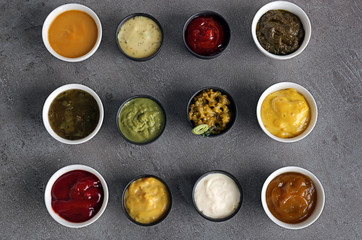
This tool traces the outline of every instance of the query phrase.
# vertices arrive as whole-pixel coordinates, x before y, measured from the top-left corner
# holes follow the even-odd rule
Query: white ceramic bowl
[[[300,85],[295,83],[289,82],[281,82],[271,86],[265,90],[259,99],[256,111],[257,119],[262,130],[271,138],[280,142],[289,143],[298,141],[304,138],[312,131],[315,126],[317,121],[318,113],[317,105],[315,100],[309,91]],[[295,88],[298,93],[302,94],[308,103],[311,113],[311,118],[308,127],[300,135],[290,138],[281,138],[274,135],[267,130],[264,125],[261,118],[261,108],[262,104],[267,96],[272,93],[283,89],[287,89],[290,88]]]
[[[90,167],[84,165],[80,165],[76,164],[77,165],[72,165],[66,166],[60,169],[52,175],[47,184],[44,197],[46,207],[49,213],[53,218],[55,220],[59,223],[67,227],[74,228],[79,228],[87,226],[91,224],[97,220],[101,216],[105,210],[108,202],[109,197],[109,193],[107,185],[103,177],[94,169]],[[79,223],[70,222],[59,216],[53,209],[51,205],[51,192],[53,185],[57,179],[61,176],[66,173],[75,170],[81,170],[89,172],[95,175],[100,181],[102,185],[104,196],[103,202],[101,207],[97,214],[87,221]]]
[[[83,61],[87,59],[95,53],[99,46],[102,38],[102,28],[100,20],[96,14],[93,10],[81,4],[72,3],[68,4],[62,5],[53,10],[47,17],[43,24],[42,33],[43,42],[48,51],[54,56],[59,59],[68,62],[78,62]],[[64,57],[60,55],[56,52],[53,49],[50,45],[48,37],[48,31],[51,24],[57,16],[62,13],[71,10],[77,10],[82,11],[90,15],[94,20],[97,26],[98,30],[98,35],[97,40],[93,48],[86,54],[80,57],[76,58],[72,58]]]
[[[287,166],[289,167],[284,167],[277,170],[272,173],[266,180],[263,186],[261,194],[261,199],[264,210],[267,215],[273,222],[282,227],[289,229],[301,229],[307,227],[312,224],[318,219],[322,212],[324,207],[325,201],[325,195],[323,187],[321,183],[315,175],[306,169],[294,166]],[[288,172],[295,172],[300,173],[309,177],[313,182],[316,188],[317,196],[317,203],[315,208],[313,212],[307,219],[302,222],[294,224],[285,223],[279,220],[273,216],[268,207],[266,201],[266,191],[269,184],[274,178],[282,174]]]
[[[260,8],[254,17],[251,28],[253,39],[258,49],[265,55],[271,58],[279,60],[283,60],[290,59],[298,55],[305,49],[308,44],[310,40],[311,34],[311,26],[310,21],[306,13],[298,6],[290,2],[284,1],[275,1],[267,4]],[[298,16],[302,22],[305,33],[304,39],[300,47],[294,52],[290,54],[286,55],[279,55],[273,54],[264,49],[259,42],[257,38],[256,31],[256,27],[259,20],[265,13],[270,10],[285,10],[290,12]]]
[[[53,91],[46,100],[44,104],[42,113],[43,121],[45,127],[49,134],[54,138],[60,142],[67,144],[80,144],[88,141],[95,136],[101,127],[103,122],[104,116],[104,109],[101,100],[97,94],[91,89],[90,88],[80,84],[68,84],[60,87]],[[90,94],[96,101],[98,105],[99,109],[99,114],[100,114],[98,123],[94,131],[84,138],[76,140],[69,140],[61,137],[57,134],[54,131],[50,126],[48,114],[50,106],[54,99],[61,93],[65,91],[72,89],[79,89],[84,91]]]

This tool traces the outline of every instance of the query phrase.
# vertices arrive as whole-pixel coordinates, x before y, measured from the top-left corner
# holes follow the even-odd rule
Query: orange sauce
[[[93,18],[85,12],[76,10],[71,10],[63,13],[56,17],[54,21],[51,24],[48,33],[48,37],[50,45],[55,52],[64,57],[73,58],[77,58],[82,56],[88,53],[94,46],[97,40],[98,33],[98,29],[96,24]]]

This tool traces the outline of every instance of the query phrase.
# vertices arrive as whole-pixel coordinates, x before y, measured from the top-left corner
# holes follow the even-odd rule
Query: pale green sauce
[[[146,98],[135,98],[126,103],[122,108],[120,112],[118,122],[119,128],[124,136],[131,141],[137,143],[145,143],[149,142],[158,137],[161,133],[164,127],[165,121],[165,117],[163,112],[160,106],[154,101],[150,99]]]
[[[162,40],[162,33],[160,27],[152,19],[142,16],[136,16],[126,21],[122,26],[118,34],[118,38],[119,44],[121,48],[125,54],[134,58],[145,58],[150,56],[154,54],[160,48]]]

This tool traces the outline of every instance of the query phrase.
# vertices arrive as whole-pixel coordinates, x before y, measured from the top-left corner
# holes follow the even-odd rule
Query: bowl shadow
[[[40,127],[43,125],[42,114],[44,102],[45,102],[47,98],[55,88],[55,86],[53,90],[49,88],[36,86],[36,87],[31,88],[27,88],[25,93],[22,94],[21,97],[22,100],[20,106],[20,112],[22,119],[30,120],[31,122],[31,126],[35,126]]]
[[[163,105],[165,109],[167,117],[167,124],[170,125],[166,128],[173,129],[191,129],[190,125],[188,121],[187,112],[187,105],[189,100],[193,93],[192,90],[188,90],[183,87],[184,90],[178,90],[179,88],[177,90],[168,92],[165,98],[167,100],[166,104]]]
[[[130,179],[126,177],[116,177],[118,178],[109,179],[108,178],[107,183],[109,191],[109,201],[108,203],[111,207],[116,208],[120,210],[121,213],[122,209],[122,194],[126,186],[131,179]]]
[[[21,18],[21,22],[17,25],[24,29],[18,29],[17,31],[23,34],[19,39],[22,43],[22,46],[30,46],[33,50],[32,52],[36,54],[36,57],[40,57],[39,55],[47,52],[42,40],[42,28],[43,24],[48,14],[54,9],[50,7],[45,7],[44,3],[37,3],[39,4],[34,4],[29,7],[26,12],[25,16]],[[41,9],[41,11],[38,10]]]
[[[236,103],[239,111],[238,118],[237,120],[240,120],[243,124],[247,124],[252,126],[254,128],[258,128],[259,126],[257,119],[256,112],[257,104],[259,99],[265,88],[259,85],[254,83],[252,87],[248,86],[244,87],[237,87],[236,90],[236,94],[234,95],[238,96],[235,100]]]
[[[41,209],[45,212],[47,212],[45,207],[44,198],[45,189],[48,181],[50,178],[59,168],[56,164],[48,164],[45,163],[38,167],[37,168],[33,167],[27,168],[23,175],[23,181],[19,181],[18,184],[20,184],[19,189],[22,189],[18,197],[25,202],[30,203],[33,207],[29,209],[37,210]],[[35,158],[34,162],[35,161],[39,161],[39,158]]]
[[[103,99],[104,113],[104,121],[102,126],[103,130],[107,130],[106,131],[114,136],[118,136],[121,137],[120,132],[119,134],[116,122],[117,114],[119,108],[126,98],[122,99],[115,98],[112,92],[106,92]]]
[[[197,170],[198,173],[194,172],[186,174],[183,174],[179,176],[173,176],[167,179],[167,184],[169,185],[173,200],[173,206],[171,210],[175,212],[184,215],[188,215],[187,218],[191,217],[191,215],[199,215],[193,205],[192,197],[192,193],[194,185],[197,180],[203,173]],[[185,211],[187,208],[187,213],[179,211]]]
[[[176,55],[179,55],[179,57],[186,57],[194,59],[195,57],[191,55],[188,51],[183,42],[183,27],[190,15],[184,14],[177,14],[175,15],[167,15],[163,18],[167,19],[163,22],[161,22],[161,24],[164,30],[164,45],[163,47],[168,49],[172,49],[172,53]]]
[[[127,57],[123,54],[122,54],[117,45],[116,36],[116,31],[119,24],[123,18],[122,18],[114,16],[112,17],[104,18],[102,21],[102,32],[103,30],[102,37],[102,42],[99,49],[101,50],[101,52],[113,58],[124,57],[125,61]]]

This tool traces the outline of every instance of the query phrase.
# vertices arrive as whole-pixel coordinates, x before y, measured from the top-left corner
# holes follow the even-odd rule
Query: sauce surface
[[[230,110],[231,103],[226,94],[223,94],[219,91],[215,91],[212,89],[205,90],[194,98],[193,102],[190,106],[189,113],[189,118],[194,125],[197,126],[203,124],[208,124],[209,128],[214,127],[211,133],[215,135],[219,134],[226,130],[231,119],[232,113]]]
[[[309,106],[306,100],[303,95],[299,93],[294,89],[290,88],[277,91],[268,95],[263,102],[261,108],[261,118],[264,125],[267,130],[274,135],[281,138],[289,138],[297,136],[303,132],[307,128],[310,121],[311,115]]]
[[[201,55],[208,56],[213,55],[217,53],[223,48],[225,44],[224,29],[222,25],[216,18],[207,16],[201,16],[192,20],[189,24],[186,31],[186,41],[188,46],[196,53]]]
[[[147,224],[153,223],[162,217],[166,213],[170,206],[170,200],[169,193],[166,187],[162,182],[157,179],[152,177],[138,179],[130,184],[126,192],[125,197],[125,205],[127,212],[131,218],[140,223]]]
[[[85,12],[76,10],[71,10],[63,13],[56,17],[55,19],[51,24],[48,31],[48,37],[50,45],[55,52],[64,57],[73,58],[77,58],[82,56],[86,54],[91,51],[95,44],[97,40],[98,36],[98,29],[96,24],[93,18]]]
[[[104,196],[103,188],[100,181],[96,176],[89,172],[81,170],[75,170],[64,174],[56,180],[51,190],[51,202],[53,210],[61,217],[71,222],[75,222],[77,223],[87,221],[97,214],[102,205]]]
[[[234,181],[228,176],[224,174],[218,173],[211,173],[201,179],[196,186],[194,194],[194,199],[198,209],[206,216],[217,219],[220,218],[224,218],[230,216],[237,208],[240,202],[240,192],[238,187]]]
[[[299,48],[302,43],[304,39],[305,32],[302,24],[298,16],[294,14],[284,10],[270,10],[263,15],[257,23],[256,32],[258,40],[262,47],[269,52],[278,55],[286,55],[295,52]]]
[[[88,93],[82,90],[76,89],[72,89],[60,93],[53,101],[50,106],[48,114],[50,124],[55,133],[61,137],[70,140],[76,140],[84,138],[93,132],[97,126],[99,121],[100,113],[98,105],[95,99]]]
[[[133,142],[140,143],[146,143],[151,141],[160,135],[164,127],[165,123],[165,117],[163,112],[160,106],[154,101],[148,98],[135,98],[126,103],[122,108],[119,115],[118,124],[120,129],[122,133],[125,137]]]
[[[136,58],[144,58],[148,57],[152,55],[160,48],[162,40],[162,33],[160,28],[156,22],[149,18],[142,16],[136,16],[126,21],[121,27],[118,34],[118,41],[121,48],[125,54],[131,57]]]
[[[313,181],[308,177],[302,174],[293,172],[290,172],[279,175],[270,182],[267,188],[266,195],[266,200],[268,208],[275,218],[286,223],[298,223],[303,221],[309,217],[314,211],[317,201],[317,192]]]

